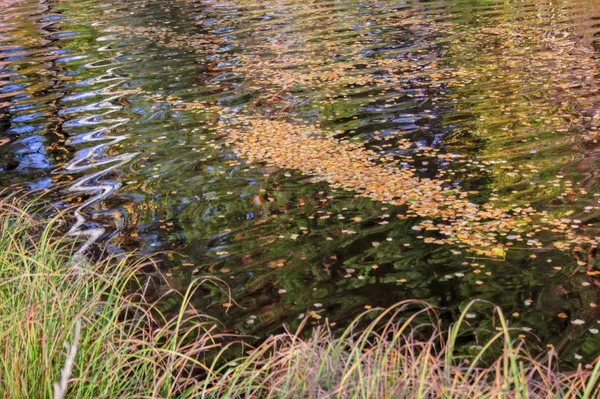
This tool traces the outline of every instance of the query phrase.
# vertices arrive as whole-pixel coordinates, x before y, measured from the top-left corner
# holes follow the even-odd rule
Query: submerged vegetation
[[[15,200],[0,200],[0,390],[8,398],[235,398],[263,397],[292,398],[381,398],[396,397],[419,398],[490,398],[505,397],[596,398],[600,392],[600,361],[569,373],[557,372],[556,352],[529,351],[536,338],[524,332],[511,329],[499,308],[490,306],[497,324],[486,340],[474,347],[470,355],[461,354],[456,345],[464,335],[473,333],[468,324],[472,302],[449,328],[444,328],[434,309],[419,301],[404,301],[386,309],[370,309],[358,317],[343,331],[335,331],[330,323],[316,328],[308,337],[304,333],[307,318],[298,331],[272,335],[256,346],[249,345],[243,337],[227,336],[221,332],[218,323],[203,316],[189,305],[195,290],[203,284],[222,285],[219,281],[199,278],[184,294],[171,290],[156,292],[161,274],[150,262],[136,262],[130,256],[119,259],[110,257],[74,274],[72,265],[73,243],[62,238],[63,220],[58,216],[46,222],[31,214],[37,208]],[[157,299],[177,304],[176,311],[163,309]]]

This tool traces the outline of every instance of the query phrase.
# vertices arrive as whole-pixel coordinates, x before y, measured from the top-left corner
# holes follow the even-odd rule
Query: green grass
[[[147,269],[152,269],[155,279],[161,276],[149,263],[143,264],[128,258],[120,259],[110,258],[98,263],[83,273],[74,273],[70,260],[74,243],[60,239],[63,221],[58,217],[49,221],[43,221],[31,216],[32,208],[17,201],[0,201],[0,395],[6,398],[149,398],[172,397],[199,383],[194,377],[203,366],[201,355],[217,347],[220,335],[215,332],[215,324],[189,306],[189,300],[195,287],[214,281],[198,280],[191,287],[190,291],[182,295],[170,289],[159,294],[181,304],[179,312],[170,317],[161,313],[155,303],[145,300],[144,292],[150,290],[153,279],[139,279],[149,275]]]
[[[33,215],[35,209],[19,200],[0,200],[0,395],[6,398],[398,398],[599,398],[600,361],[590,371],[582,368],[570,373],[559,372],[554,355],[540,352],[535,357],[527,350],[519,331],[512,331],[507,325],[500,308],[491,306],[499,327],[474,355],[462,356],[457,355],[457,341],[469,328],[464,321],[470,305],[449,329],[442,329],[434,309],[419,301],[406,301],[385,309],[373,309],[360,316],[341,333],[334,333],[325,324],[312,330],[308,338],[300,338],[309,325],[307,319],[298,331],[273,335],[256,347],[249,346],[239,337],[226,346],[215,322],[191,307],[190,298],[201,284],[214,284],[226,290],[220,281],[200,278],[183,294],[169,289],[159,271],[148,262],[142,263],[130,257],[104,259],[82,273],[74,273],[71,262],[76,243],[62,238],[64,221],[58,216],[52,220],[41,220]],[[165,301],[178,304],[176,311],[160,312]],[[227,361],[234,353],[243,353],[238,359]]]

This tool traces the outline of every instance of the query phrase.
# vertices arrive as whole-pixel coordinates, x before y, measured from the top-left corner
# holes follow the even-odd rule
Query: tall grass
[[[147,276],[150,265],[127,259],[110,258],[96,263],[83,273],[72,273],[71,256],[74,244],[61,239],[61,221],[60,216],[46,222],[32,216],[33,209],[20,201],[4,200],[0,203],[0,395],[6,398],[145,398],[176,397],[198,383],[195,376],[206,373],[200,356],[219,347],[220,335],[215,332],[215,323],[195,311],[188,303],[195,287],[214,282],[200,279],[183,296],[172,290],[162,293],[162,297],[180,304],[178,312],[171,316],[161,313],[156,303],[145,300],[152,279],[140,280],[141,276]]]
[[[217,280],[197,279],[184,294],[165,289],[156,299],[152,284],[163,287],[159,272],[149,264],[126,258],[111,258],[95,263],[85,272],[74,273],[71,264],[74,244],[61,238],[63,220],[59,217],[43,221],[33,216],[34,208],[17,200],[0,200],[0,396],[7,398],[358,398],[599,398],[600,361],[590,370],[581,369],[568,373],[558,371],[554,354],[532,355],[515,332],[509,329],[499,307],[491,307],[499,327],[475,355],[463,356],[457,354],[457,343],[467,327],[464,319],[474,301],[448,330],[442,328],[434,309],[419,301],[401,302],[387,309],[371,310],[358,317],[341,333],[334,333],[325,324],[313,330],[309,338],[301,338],[301,332],[309,327],[306,319],[298,331],[272,335],[255,348],[243,343],[241,337],[224,346],[227,337],[218,333],[215,323],[191,307],[190,298],[201,284],[220,284]],[[167,314],[160,311],[163,301],[178,303],[177,311]],[[232,344],[242,355],[230,362]]]

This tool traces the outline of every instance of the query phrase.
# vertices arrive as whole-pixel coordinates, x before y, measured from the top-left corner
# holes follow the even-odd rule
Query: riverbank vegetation
[[[245,338],[224,335],[217,322],[206,317],[189,305],[197,287],[210,284],[227,290],[218,280],[198,278],[184,294],[169,289],[159,270],[149,262],[138,261],[131,257],[107,257],[84,270],[73,270],[71,255],[76,244],[62,235],[63,221],[60,216],[47,220],[34,216],[36,207],[18,200],[0,200],[0,391],[6,398],[189,398],[337,397],[344,398],[436,398],[497,397],[596,398],[599,394],[600,362],[583,365],[571,372],[561,372],[554,352],[534,350],[535,337],[523,331],[512,330],[498,307],[489,306],[497,323],[485,342],[475,342],[467,355],[460,347],[469,336],[469,305],[452,326],[444,329],[433,308],[416,301],[401,302],[385,310],[371,308],[340,332],[324,321],[307,335],[311,319],[306,319],[299,331],[287,331],[271,336],[255,347],[248,345]],[[167,299],[177,310],[162,307]]]
[[[34,208],[18,201],[0,201],[0,391],[5,398],[149,398],[172,397],[197,383],[192,377],[202,365],[196,358],[202,353],[215,347],[221,337],[214,331],[215,323],[204,318],[188,305],[192,290],[183,296],[168,290],[152,301],[145,291],[152,291],[153,278],[147,278],[149,270],[156,270],[150,264],[138,262],[126,257],[121,259],[109,257],[80,272],[75,273],[70,258],[74,245],[62,237],[62,221],[59,216],[45,222],[31,215]],[[159,306],[161,300],[179,302],[179,312],[169,315],[162,312]],[[194,286],[209,282],[198,280]]]

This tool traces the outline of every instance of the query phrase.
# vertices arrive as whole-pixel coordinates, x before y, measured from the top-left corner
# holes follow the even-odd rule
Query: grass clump
[[[160,311],[157,302],[146,301],[152,280],[147,278],[149,265],[127,259],[112,258],[96,263],[83,272],[74,273],[71,263],[74,244],[61,238],[62,220],[58,217],[45,222],[31,215],[33,208],[15,200],[1,200],[0,205],[0,395],[5,398],[141,398],[186,397],[190,387],[198,385],[197,375],[206,373],[200,360],[202,355],[218,346],[221,336],[214,331],[215,324],[195,311],[188,303],[194,288],[183,295],[167,289],[160,296],[178,304],[178,310],[169,316]],[[197,287],[209,280],[198,280],[191,287]],[[154,268],[154,276],[161,276]]]
[[[460,356],[456,349],[465,329],[465,317],[476,301],[472,302],[449,329],[442,328],[434,309],[419,301],[405,301],[386,309],[372,309],[359,316],[341,333],[335,333],[325,324],[314,329],[307,339],[301,336],[308,323],[306,319],[297,331],[273,335],[254,347],[218,333],[214,322],[190,306],[190,298],[201,284],[221,284],[217,280],[197,279],[183,295],[169,288],[157,269],[129,258],[109,258],[75,273],[71,261],[75,243],[61,238],[63,222],[58,216],[51,220],[41,220],[33,216],[33,207],[16,200],[0,200],[0,396],[7,398],[233,398],[555,398],[591,399],[600,397],[600,361],[590,370],[580,368],[570,373],[558,372],[554,352],[533,356],[519,337],[508,326],[499,307],[493,307],[497,327],[474,355]],[[177,303],[175,311],[161,311],[163,303]],[[230,362],[232,344],[243,354]]]

